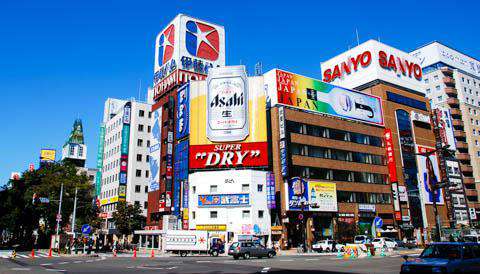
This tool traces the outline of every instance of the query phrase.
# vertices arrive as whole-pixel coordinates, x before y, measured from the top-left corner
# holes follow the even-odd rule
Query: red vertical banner
[[[391,129],[386,128],[384,132],[385,142],[387,161],[387,165],[389,170],[390,182],[396,182],[398,181],[397,176],[396,166],[393,141],[392,133]]]

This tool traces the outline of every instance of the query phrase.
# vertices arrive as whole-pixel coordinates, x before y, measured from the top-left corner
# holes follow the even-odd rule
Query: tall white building
[[[423,80],[425,84],[425,96],[429,98],[433,109],[439,108],[450,111],[455,141],[451,146],[456,149],[456,157],[459,161],[460,168],[463,178],[466,199],[469,205],[471,221],[477,222],[480,217],[479,191],[480,187],[480,61],[438,42],[433,42],[414,50],[411,54],[419,59],[424,73]]]
[[[138,102],[134,100],[123,100],[108,98],[105,103],[104,116],[102,127],[103,143],[103,158],[98,159],[101,163],[101,169],[100,192],[99,197],[102,211],[107,213],[109,219],[113,211],[115,211],[117,203],[122,200],[132,204],[139,204],[143,210],[144,215],[146,215],[148,205],[147,204],[148,183],[149,179],[149,164],[148,149],[150,145],[149,135],[151,131],[150,119],[151,117],[151,105],[143,102]],[[114,224],[109,221],[109,228],[114,228]]]

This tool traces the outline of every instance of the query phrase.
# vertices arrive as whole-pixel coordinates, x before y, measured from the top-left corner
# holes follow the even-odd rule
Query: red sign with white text
[[[194,169],[222,168],[243,167],[259,167],[268,165],[268,144],[265,142],[254,142],[250,143],[232,143],[220,144],[198,145],[190,146],[189,151],[189,168]]]
[[[386,150],[387,160],[387,164],[389,171],[390,178],[390,182],[396,182],[398,181],[397,176],[396,166],[393,141],[392,133],[391,129],[385,129],[384,133]]]

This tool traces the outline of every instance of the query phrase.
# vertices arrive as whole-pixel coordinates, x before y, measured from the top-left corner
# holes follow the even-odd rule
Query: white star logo
[[[198,50],[201,43],[203,42],[207,44],[209,46],[217,53],[218,53],[217,49],[213,46],[207,38],[208,35],[217,30],[215,29],[214,29],[203,32],[197,25],[198,31],[199,31],[198,33],[194,33],[190,31],[187,30],[188,32],[197,37],[197,43],[196,50],[197,48],[197,53],[198,55]]]

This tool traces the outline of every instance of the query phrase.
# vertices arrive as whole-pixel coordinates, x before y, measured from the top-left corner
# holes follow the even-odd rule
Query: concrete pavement
[[[270,259],[233,260],[233,258],[224,256],[220,257],[199,256],[181,257],[159,257],[153,258],[139,257],[135,258],[129,257],[108,257],[100,255],[100,257],[57,257],[51,258],[39,257],[35,259],[24,258],[10,259],[0,259],[0,273],[19,273],[23,272],[44,273],[56,272],[62,273],[178,273],[285,273],[293,271],[299,273],[398,273],[403,260],[399,257],[380,257],[353,259],[344,259],[333,256],[280,256]]]

